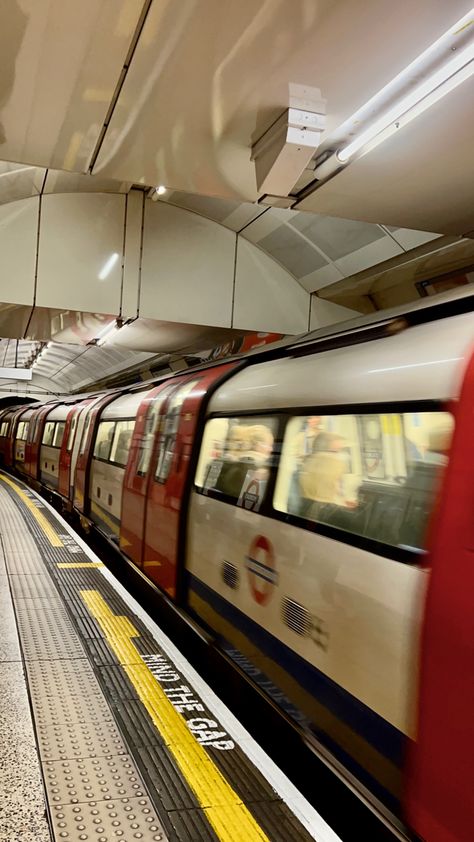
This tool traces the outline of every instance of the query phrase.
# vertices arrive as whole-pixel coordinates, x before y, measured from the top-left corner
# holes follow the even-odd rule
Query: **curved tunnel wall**
[[[297,334],[309,329],[311,312],[311,297],[282,266],[257,247],[221,225],[192,212],[163,203],[147,201],[142,191],[132,191],[128,194],[75,193],[38,196],[0,206],[0,302],[26,307],[51,308],[119,315],[125,319],[137,317],[228,328]]]

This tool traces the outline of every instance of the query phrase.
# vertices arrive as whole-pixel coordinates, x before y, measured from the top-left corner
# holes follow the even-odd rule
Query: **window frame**
[[[136,416],[129,418],[114,419],[115,423],[114,435],[113,436],[108,460],[103,460],[117,467],[125,469],[128,463],[128,460],[132,444],[132,440],[136,422]],[[133,429],[132,427],[127,453],[127,459],[125,463],[120,462],[115,459],[110,458],[113,451],[117,449],[118,443],[118,437],[120,434],[120,424],[133,422]]]
[[[100,419],[96,429],[93,443],[92,454],[92,459],[101,462],[109,464],[111,460],[108,458],[100,457],[94,453],[97,445],[97,440],[99,432],[101,425],[105,424],[109,424],[113,425],[113,434],[110,438],[110,445],[108,453],[109,458],[112,447],[112,445],[115,436],[117,421],[119,420],[114,418],[115,419]]]
[[[133,417],[108,418],[100,419],[95,436],[94,445],[92,452],[92,459],[100,462],[124,469],[126,469],[128,462],[128,455],[127,457],[127,462],[123,464],[119,462],[110,459],[118,429],[118,425],[123,422],[127,422],[134,421],[134,426],[128,451],[129,455],[130,452],[137,416],[131,416]],[[101,457],[94,455],[95,447],[96,447],[97,435],[101,424],[112,423],[114,426],[113,436],[111,437],[111,441],[108,458]]]
[[[331,525],[307,520],[299,516],[274,509],[273,503],[279,463],[288,422],[294,417],[339,415],[399,414],[430,412],[449,413],[453,420],[453,436],[455,431],[455,416],[449,401],[430,400],[394,401],[370,403],[336,404],[274,408],[267,410],[239,410],[214,412],[205,418],[201,433],[201,443],[205,425],[213,418],[252,417],[260,418],[275,415],[279,418],[274,444],[279,446],[272,455],[269,477],[264,499],[256,515],[267,517],[365,551],[389,559],[413,566],[422,566],[427,554],[427,549],[399,547],[381,542]],[[219,493],[212,494],[212,490],[198,487],[195,481],[200,452],[198,454],[192,484],[193,492],[240,509],[235,498]]]
[[[150,471],[152,466],[155,447],[159,445],[159,438],[161,431],[161,425],[167,415],[162,416],[162,409],[168,399],[173,392],[176,384],[170,383],[162,388],[158,394],[151,399],[145,415],[142,437],[138,444],[138,455],[135,476],[146,477]],[[151,436],[151,446],[148,452],[143,446],[146,434]],[[147,434],[147,424],[152,414],[154,421],[152,430]],[[148,456],[145,469],[142,468],[142,457],[145,453]]]
[[[178,433],[181,422],[182,414],[185,402],[192,394],[194,390],[202,380],[202,375],[197,377],[192,377],[186,381],[174,384],[175,388],[170,390],[169,394],[165,398],[167,405],[166,411],[162,417],[160,426],[155,432],[158,436],[156,455],[156,460],[154,465],[152,477],[154,483],[161,485],[165,485],[169,479],[176,454],[176,446],[178,439]],[[181,391],[185,389],[189,387],[178,406],[178,411],[171,415],[170,411],[173,400],[178,397]],[[171,432],[167,432],[167,427],[172,421],[176,421],[176,426]],[[172,451],[167,446],[168,442],[172,442]],[[167,453],[171,453],[169,460],[165,462]]]
[[[64,438],[65,428],[66,424],[66,420],[57,420],[55,423],[55,427],[53,439],[53,442],[51,446],[57,449],[61,449]],[[58,430],[62,425],[62,430],[61,439],[59,443],[55,442],[58,434]]]
[[[230,415],[224,412],[214,413],[206,418],[203,430],[210,421],[215,418],[233,419],[238,418],[254,418],[262,424],[268,418],[276,418],[273,447],[268,466],[269,472],[264,494],[256,514],[262,514],[269,517],[273,517],[271,503],[273,499],[278,467],[286,424],[281,413],[277,411],[259,411],[258,414],[252,411],[244,411]],[[245,509],[237,504],[240,496],[236,498],[231,495],[218,491],[212,488],[199,487],[196,483],[196,477],[200,453],[198,453],[193,478],[193,486],[194,490],[206,497],[228,503],[240,509]]]
[[[40,447],[53,447],[53,443],[56,431],[56,421],[49,420],[51,421],[46,421],[42,433]],[[48,425],[53,425],[53,431],[50,440],[50,442],[46,442],[44,439]]]
[[[75,411],[73,417],[72,415],[70,427],[68,433],[68,437],[66,447],[66,452],[71,453],[73,449],[74,445],[78,419],[79,415],[79,411]]]
[[[29,425],[29,420],[20,420],[18,426],[16,433],[16,437],[15,437],[17,441],[25,441],[27,440]],[[24,435],[25,431],[26,427],[26,435]],[[21,434],[19,433],[21,428]]]

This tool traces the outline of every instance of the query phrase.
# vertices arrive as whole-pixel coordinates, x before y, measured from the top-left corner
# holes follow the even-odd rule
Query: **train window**
[[[114,421],[101,421],[98,426],[93,455],[96,458],[108,461],[109,459],[116,422]]]
[[[33,419],[29,425],[28,437],[27,438],[29,442],[31,442],[35,440],[37,426],[38,424],[38,416],[34,416]]]
[[[427,524],[433,507],[442,467],[446,464],[453,427],[452,415],[442,412],[375,414],[312,416],[293,417],[287,424],[273,500],[275,510],[312,522],[321,523],[389,545],[414,549],[424,549]]]
[[[159,449],[157,464],[155,472],[155,479],[161,482],[165,482],[170,472],[175,449],[181,410],[184,401],[198,383],[198,380],[193,380],[178,387],[171,396],[162,430],[160,434]]]
[[[46,446],[52,446],[53,439],[55,430],[55,422],[51,421],[45,423],[42,439],[42,443]]]
[[[72,418],[71,425],[69,431],[67,445],[67,451],[70,452],[73,446],[76,428],[77,422],[77,412]]]
[[[205,428],[195,480],[196,487],[205,494],[230,500],[247,509],[258,511],[263,500],[268,480],[278,422],[276,417],[245,417],[213,418],[208,421]]]
[[[29,422],[25,421],[20,421],[18,427],[16,437],[17,440],[26,440],[28,430]]]
[[[82,435],[80,450],[80,455],[84,454],[87,442],[89,430],[91,422],[91,414],[92,413],[88,412],[85,422]]]
[[[116,423],[115,431],[111,450],[109,460],[114,463],[123,467],[127,464],[129,451],[133,432],[135,424],[135,419],[121,420]]]
[[[165,388],[157,395],[152,399],[149,405],[145,422],[145,427],[142,439],[140,443],[140,453],[137,466],[137,474],[144,476],[148,471],[149,465],[153,449],[154,442],[160,416],[160,412],[164,401],[167,397],[174,386],[171,384]]]
[[[3,421],[0,427],[0,436],[3,436],[1,437],[7,436],[8,433],[9,423],[8,421]]]
[[[64,435],[65,426],[65,422],[59,422],[56,424],[56,428],[53,440],[53,446],[60,448],[62,444],[62,442]]]

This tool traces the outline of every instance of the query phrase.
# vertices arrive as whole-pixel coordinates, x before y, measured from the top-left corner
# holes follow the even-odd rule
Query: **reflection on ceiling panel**
[[[44,169],[31,166],[27,166],[20,164],[0,161],[0,204],[4,204],[37,195],[41,192],[45,171]]]
[[[303,213],[299,212],[292,217],[288,223],[303,234],[317,246],[332,260],[336,260],[364,247],[386,236],[385,232],[377,225],[369,224],[352,220]]]
[[[257,244],[283,265],[298,280],[317,269],[327,265],[328,261],[308,242],[300,236],[288,224],[278,225],[275,230],[260,240]]]

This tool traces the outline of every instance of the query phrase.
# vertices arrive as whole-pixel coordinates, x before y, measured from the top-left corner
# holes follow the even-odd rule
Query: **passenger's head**
[[[248,428],[249,432],[249,449],[252,453],[257,455],[262,460],[267,459],[272,453],[274,437],[270,430],[264,425],[253,425]]]
[[[236,425],[230,428],[226,444],[226,454],[232,457],[237,458],[249,448],[249,428],[242,425]]]
[[[341,435],[329,432],[321,432],[314,441],[313,446],[313,453],[322,452],[338,452],[345,446],[345,439]]]
[[[319,416],[310,416],[306,419],[306,423],[309,430],[314,431],[318,430],[320,428],[321,424],[321,417]]]

